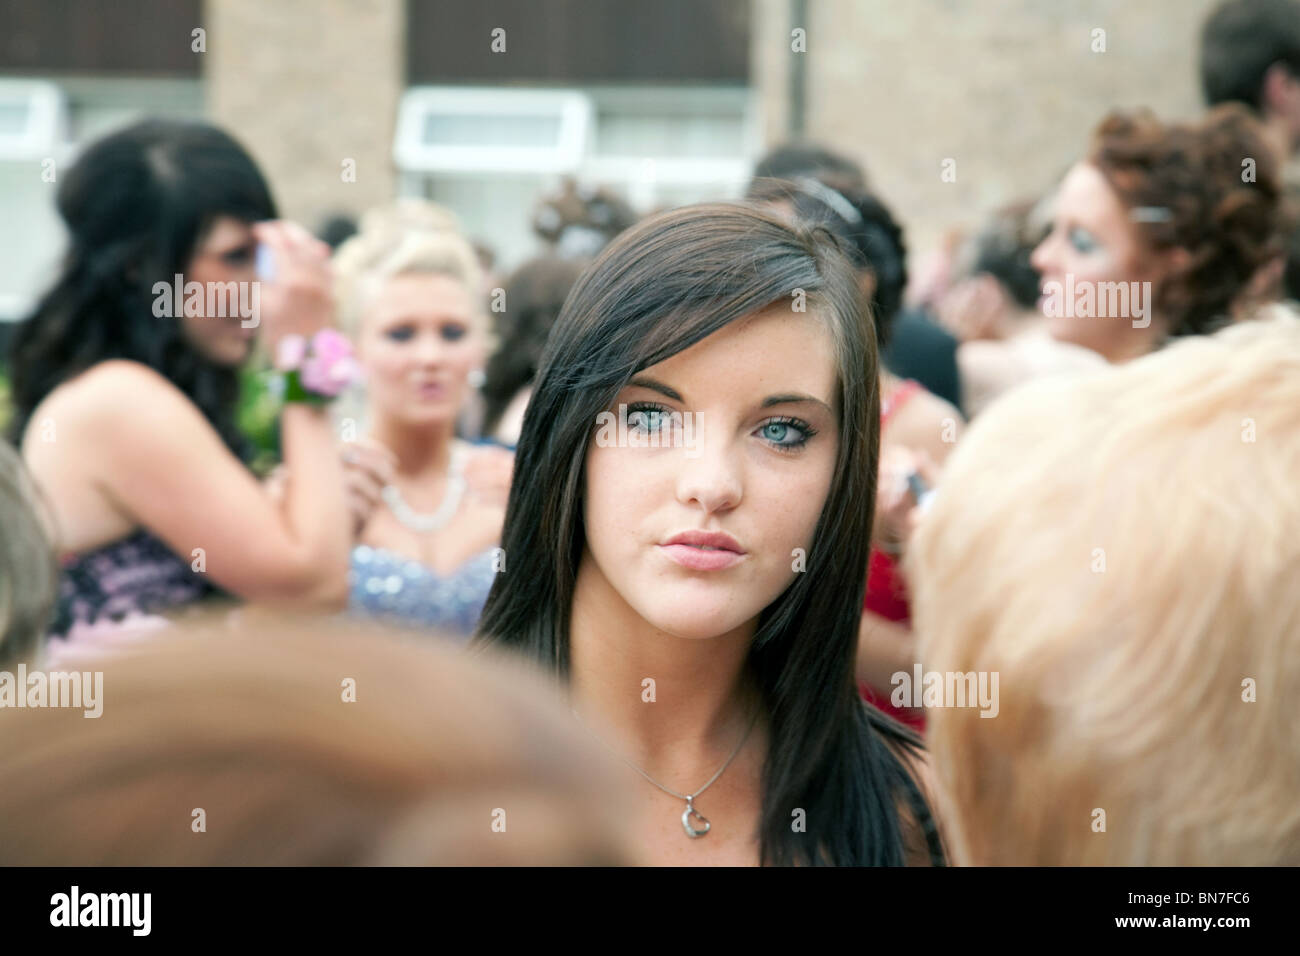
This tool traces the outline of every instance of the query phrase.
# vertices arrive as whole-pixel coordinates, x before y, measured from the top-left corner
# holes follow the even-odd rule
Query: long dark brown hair
[[[192,401],[235,455],[247,461],[253,450],[236,424],[240,384],[238,369],[210,363],[189,344],[179,320],[160,320],[153,313],[154,283],[187,272],[197,244],[216,220],[224,215],[250,223],[277,216],[268,186],[251,157],[228,133],[207,123],[149,118],[102,137],[89,145],[59,184],[56,205],[70,238],[60,274],[16,332],[10,347],[14,413],[9,436],[19,447],[36,408],[59,384],[107,359],[131,359],[162,373]]]
[[[876,343],[849,262],[827,231],[795,228],[751,206],[715,203],[685,207],[648,219],[618,237],[580,278],[553,328],[524,419],[503,535],[509,571],[498,576],[486,602],[475,644],[511,646],[568,677],[570,617],[577,569],[586,538],[583,523],[584,464],[595,422],[639,370],[663,361],[731,323],[778,303],[800,301],[830,328],[838,364],[840,439],[834,476],[807,558],[807,569],[761,614],[747,662],[759,683],[772,732],[764,772],[760,838],[764,864],[902,864],[905,852],[899,801],[905,801],[926,836],[932,859],[943,859],[930,811],[898,753],[918,751],[919,738],[860,701],[854,670],[874,503],[880,425]],[[792,813],[804,809],[807,832],[793,832]]]

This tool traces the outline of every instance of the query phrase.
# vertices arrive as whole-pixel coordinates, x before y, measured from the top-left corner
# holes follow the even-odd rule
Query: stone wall
[[[1092,127],[1113,107],[1149,106],[1163,118],[1187,118],[1203,109],[1197,67],[1200,25],[1217,0],[846,0],[807,0],[806,53],[791,52],[791,0],[755,0],[752,73],[764,112],[768,143],[784,139],[788,114],[788,73],[793,57],[803,57],[807,78],[806,133],[863,162],[873,186],[906,224],[913,249],[929,248],[946,226],[974,222],[983,211],[1023,196],[1040,195],[1085,150]],[[943,160],[955,160],[955,182],[942,181]],[[1095,31],[1104,30],[1105,52],[1093,52]]]
[[[396,174],[391,157],[397,106],[405,84],[405,6],[403,0],[206,0],[204,11],[207,46],[204,63],[208,115],[235,133],[254,155],[270,180],[283,215],[315,228],[323,216],[336,212],[357,213],[396,195]],[[354,160],[355,181],[347,181],[345,160]]]

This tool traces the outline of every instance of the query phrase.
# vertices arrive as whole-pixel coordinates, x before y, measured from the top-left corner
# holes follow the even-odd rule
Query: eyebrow
[[[768,396],[761,402],[761,407],[765,408],[782,404],[812,403],[820,406],[833,415],[832,409],[824,402],[810,395],[799,393],[781,393]],[[629,381],[628,385],[643,387],[660,393],[672,400],[685,403],[684,397],[669,385],[647,376],[636,376]]]

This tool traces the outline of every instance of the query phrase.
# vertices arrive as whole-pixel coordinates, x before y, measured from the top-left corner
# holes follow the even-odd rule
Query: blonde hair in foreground
[[[1035,383],[995,404],[974,424],[947,464],[943,486],[911,544],[908,565],[925,670],[999,672],[1001,712],[990,720],[974,708],[931,709],[929,738],[941,791],[940,801],[955,862],[968,864],[1241,865],[1300,864],[1300,494],[1300,319],[1279,307],[1271,317],[1177,343],[1149,357],[1078,378]]]
[[[79,708],[0,710],[0,865],[559,865],[630,862],[622,821],[627,817],[619,771],[576,726],[549,686],[517,661],[475,659],[425,633],[417,640],[353,622],[260,616],[248,610],[238,625],[203,622],[175,627],[126,656],[82,665],[102,672],[102,716],[88,720]]]

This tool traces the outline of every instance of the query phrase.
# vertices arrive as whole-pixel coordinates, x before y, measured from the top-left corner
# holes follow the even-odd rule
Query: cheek
[[[823,469],[800,469],[798,474],[772,473],[751,478],[746,494],[755,514],[763,516],[762,522],[764,547],[771,555],[775,567],[788,572],[794,559],[793,548],[809,549],[831,485],[833,457]]]
[[[486,362],[487,357],[482,339],[475,336],[468,336],[455,342],[446,343],[448,358],[448,364],[463,374],[467,374],[470,370],[481,368]]]
[[[624,449],[599,447],[593,443],[586,460],[584,494],[583,498],[584,520],[589,546],[598,559],[612,557],[624,547],[632,547],[634,508],[629,505],[637,499],[645,500],[652,491],[654,478],[645,470],[632,467],[634,456],[623,454]]]
[[[182,331],[184,336],[192,345],[201,350],[215,343],[219,339],[217,334],[219,327],[216,323],[209,321],[203,316],[192,316],[186,315],[181,319]]]
[[[185,274],[185,280],[196,282],[206,285],[210,283],[247,282],[256,280],[255,267],[235,268],[219,263],[205,263],[205,265],[193,268]]]
[[[1124,251],[1110,245],[1088,253],[1073,251],[1074,272],[1078,278],[1094,281],[1114,281],[1122,279],[1126,276],[1129,257]]]
[[[1128,281],[1135,281],[1151,274],[1152,263],[1136,249],[1129,249],[1116,259],[1114,270],[1118,278]]]
[[[381,336],[367,336],[362,340],[359,358],[359,362],[372,388],[383,388],[388,385],[395,384],[394,378],[412,364],[412,351],[409,344],[396,342]]]

